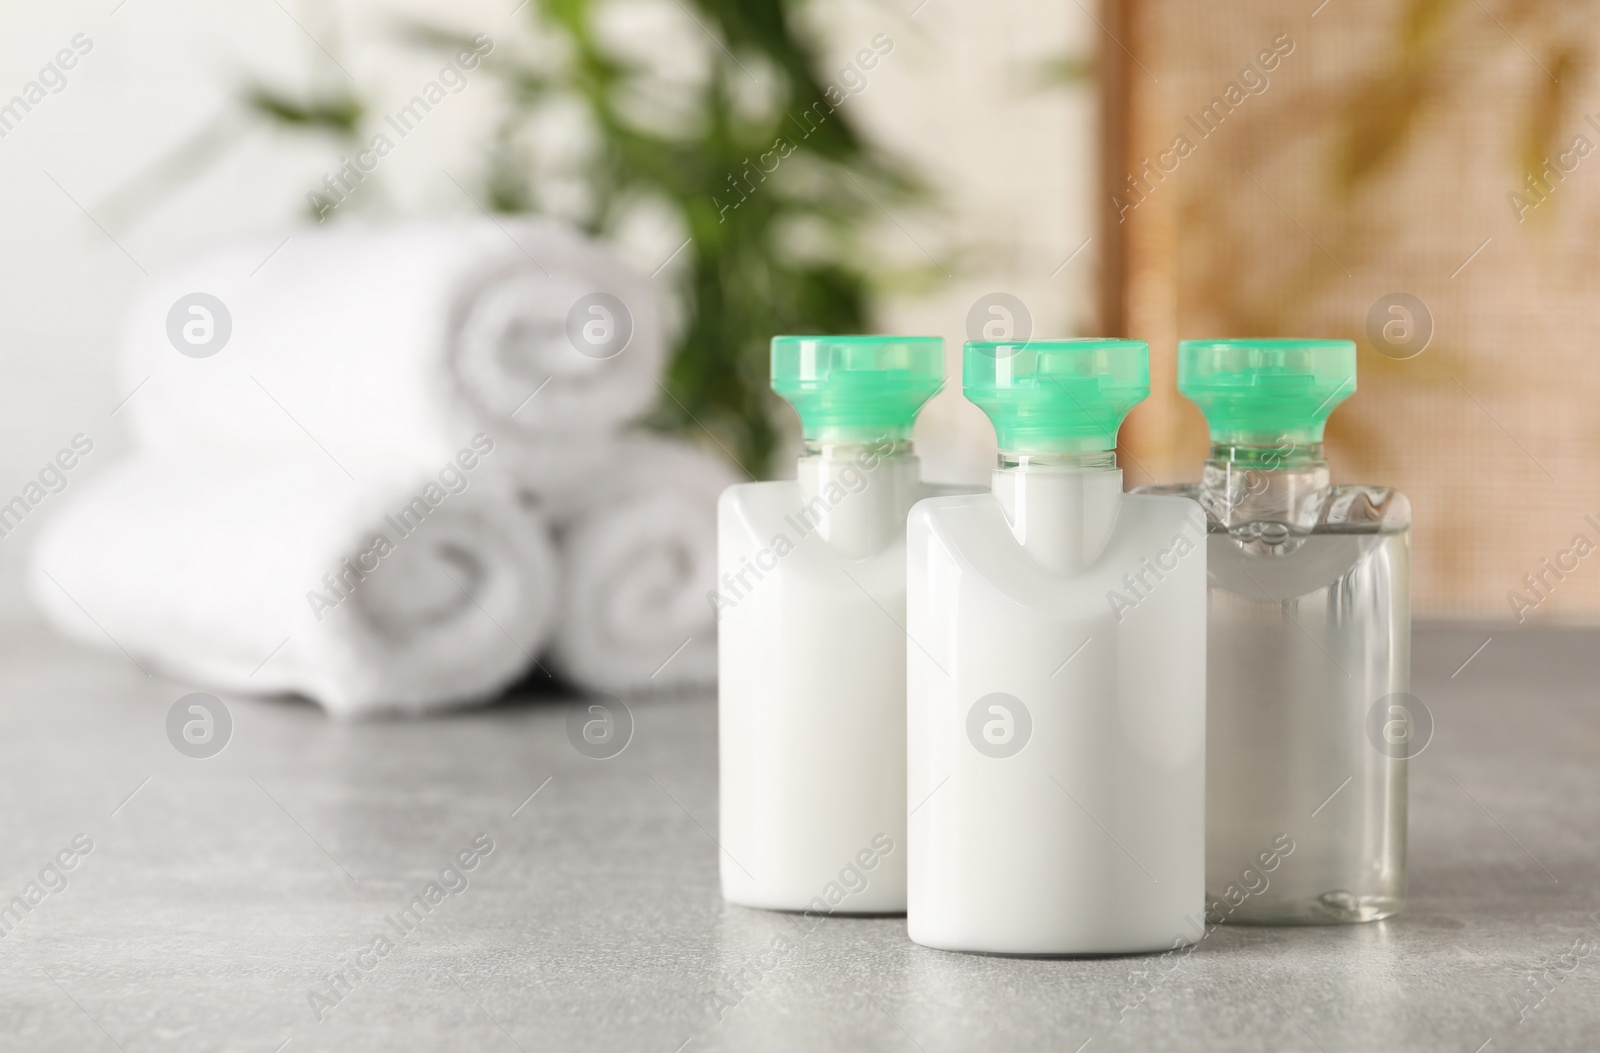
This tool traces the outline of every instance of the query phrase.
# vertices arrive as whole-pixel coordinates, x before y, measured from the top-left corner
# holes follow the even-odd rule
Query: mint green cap
[[[771,382],[773,390],[793,406],[801,419],[804,439],[829,442],[864,442],[909,439],[918,410],[944,386],[943,338],[935,336],[849,336],[777,336],[771,342]]]
[[[1001,450],[1029,452],[1094,452],[1115,449],[1117,432],[1127,413],[1148,396],[1150,388],[1148,343],[1141,340],[1107,339],[1072,339],[1013,342],[967,342],[964,349],[964,393],[991,418]]]
[[[1333,409],[1356,390],[1356,348],[1352,341],[1300,339],[1254,339],[1246,340],[1196,340],[1180,342],[1178,354],[1178,390],[1201,409],[1207,420],[1213,443],[1247,445],[1277,442],[1284,437],[1300,443],[1321,443],[1326,422]]]

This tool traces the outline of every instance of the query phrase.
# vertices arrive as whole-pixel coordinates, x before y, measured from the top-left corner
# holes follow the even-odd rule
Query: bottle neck
[[[1041,453],[1002,451],[992,477],[993,492],[1019,545],[1044,570],[1065,575],[1081,573],[1097,560],[1112,537],[1122,494],[1122,472],[1116,465],[1114,451],[1060,452]]]
[[[1332,484],[1321,442],[1297,442],[1285,437],[1246,443],[1213,443],[1201,479],[1201,503],[1209,518],[1240,539],[1271,547],[1310,533],[1320,520]]]
[[[997,461],[997,470],[1037,467],[1061,468],[1088,471],[1111,471],[1118,470],[1114,450],[1081,451],[1052,451],[1048,452],[1000,450]]]
[[[920,464],[909,439],[882,439],[864,442],[830,442],[807,440],[796,470],[802,505],[797,517],[808,532],[813,531],[848,558],[862,559],[882,551],[904,534],[906,515],[920,495]]]
[[[1238,465],[1243,469],[1272,470],[1294,469],[1304,466],[1326,466],[1322,441],[1298,440],[1286,434],[1274,437],[1269,436],[1247,441],[1212,441],[1208,458],[1208,462],[1227,462]]]

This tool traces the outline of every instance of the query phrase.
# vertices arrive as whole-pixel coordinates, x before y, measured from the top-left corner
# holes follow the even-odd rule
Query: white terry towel
[[[740,480],[724,461],[679,441],[634,435],[621,437],[599,449],[588,479],[570,490],[525,495],[525,499],[554,525],[563,572],[562,614],[555,629],[549,660],[556,669],[582,685],[617,693],[711,684],[716,680],[716,619],[708,598],[716,578],[716,501],[726,487]]]
[[[156,450],[192,448],[196,439],[234,447],[325,450],[354,472],[359,461],[431,465],[452,455],[460,436],[486,430],[504,442],[507,463],[527,462],[521,474],[554,478],[573,463],[553,451],[574,436],[610,432],[654,403],[665,350],[657,301],[651,285],[604,247],[565,226],[544,219],[479,219],[301,230],[236,244],[156,277],[129,316],[119,361],[128,418],[139,446]]]
[[[322,455],[266,459],[170,453],[137,457],[86,483],[46,526],[34,548],[29,586],[55,627],[86,642],[122,650],[150,672],[160,670],[229,692],[305,694],[336,714],[417,713],[488,700],[531,666],[552,621],[557,578],[553,553],[543,524],[522,515],[493,463],[474,462],[481,445],[460,460],[416,472],[349,479]]]

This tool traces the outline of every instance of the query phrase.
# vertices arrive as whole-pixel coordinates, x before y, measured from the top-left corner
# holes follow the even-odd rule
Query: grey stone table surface
[[[304,702],[228,698],[232,737],[217,756],[194,760],[169,743],[167,713],[190,686],[145,676],[121,656],[75,651],[41,633],[15,632],[0,647],[0,900],[37,899],[0,920],[0,1048],[31,1051],[578,1050],[1159,1050],[1600,1050],[1600,634],[1470,626],[1418,630],[1413,690],[1433,711],[1435,737],[1412,766],[1409,910],[1390,922],[1339,928],[1218,928],[1184,959],[1032,960],[948,954],[911,945],[902,919],[828,919],[803,935],[789,916],[725,906],[717,886],[715,708],[710,696],[630,700],[636,728],[624,753],[603,761],[579,754],[565,732],[571,700],[534,696],[436,720],[339,723]],[[413,926],[399,914],[433,882],[436,904]]]

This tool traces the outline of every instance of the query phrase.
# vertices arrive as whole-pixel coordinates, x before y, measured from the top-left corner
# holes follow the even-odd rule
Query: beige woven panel
[[[1132,175],[1147,158],[1171,171],[1145,170],[1139,191],[1119,194],[1127,256],[1123,301],[1130,333],[1152,339],[1158,396],[1136,413],[1126,437],[1129,457],[1162,481],[1194,476],[1205,445],[1200,415],[1170,392],[1174,339],[1209,336],[1339,336],[1359,342],[1359,391],[1332,416],[1327,449],[1339,480],[1398,486],[1413,500],[1415,609],[1420,616],[1517,618],[1510,595],[1520,593],[1528,623],[1600,619],[1600,357],[1593,348],[1600,308],[1600,10],[1590,2],[1508,5],[1501,0],[1331,0],[1324,5],[1238,0],[1225,5],[1149,0],[1126,10],[1129,120],[1124,159]],[[1417,297],[1432,320],[1432,341],[1410,358],[1403,312],[1378,343],[1369,337],[1369,312],[1389,293]]]

